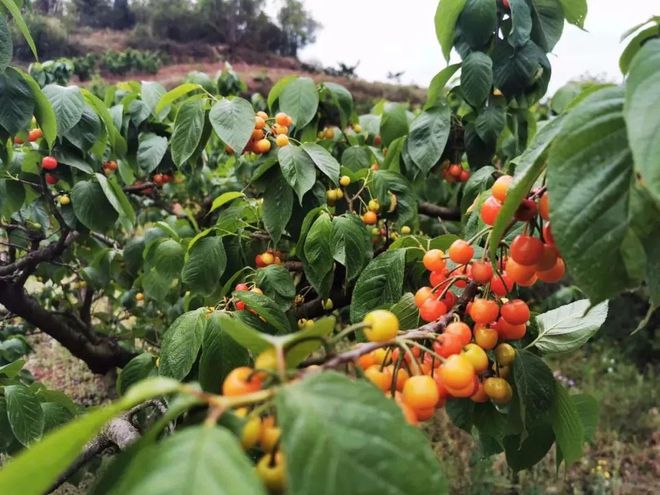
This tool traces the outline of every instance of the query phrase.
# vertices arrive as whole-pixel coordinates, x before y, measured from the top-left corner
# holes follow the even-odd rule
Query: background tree
[[[315,41],[317,31],[321,26],[317,21],[313,19],[301,0],[285,0],[284,4],[281,8],[277,16],[278,21],[283,34],[284,40],[280,51],[283,55],[295,57],[300,49]]]

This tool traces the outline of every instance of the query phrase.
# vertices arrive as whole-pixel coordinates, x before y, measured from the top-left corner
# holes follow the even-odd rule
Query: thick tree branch
[[[429,202],[421,202],[418,206],[418,212],[425,215],[433,217],[438,217],[444,220],[450,220],[457,221],[461,219],[461,215],[459,210],[440,206],[434,204]]]
[[[39,263],[52,260],[61,255],[70,244],[72,244],[79,234],[74,231],[61,236],[58,241],[47,246],[30,252],[26,255],[18,260],[8,265],[0,266],[0,277],[5,277],[17,275],[21,271],[31,272],[37,267]]]

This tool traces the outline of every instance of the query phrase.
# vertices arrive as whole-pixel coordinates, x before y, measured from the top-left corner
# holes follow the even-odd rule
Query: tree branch
[[[459,210],[440,206],[434,204],[429,202],[421,202],[418,206],[418,212],[425,215],[433,217],[438,217],[444,220],[450,220],[457,221],[461,219],[461,215]]]
[[[73,243],[75,239],[80,235],[77,232],[73,231],[62,235],[58,241],[47,246],[30,252],[20,259],[8,265],[0,266],[0,277],[16,276],[21,271],[25,271],[30,272],[36,268],[40,262],[53,260],[63,253],[68,246]]]

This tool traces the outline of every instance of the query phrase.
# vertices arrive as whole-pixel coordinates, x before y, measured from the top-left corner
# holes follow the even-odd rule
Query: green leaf
[[[450,398],[445,404],[446,411],[453,424],[467,432],[470,433],[472,429],[474,417],[475,403],[468,399]]]
[[[357,170],[368,168],[372,161],[372,157],[369,148],[365,146],[354,145],[346,148],[343,152],[341,158],[341,162],[342,166],[346,167],[353,171],[359,171]]]
[[[585,441],[592,441],[597,429],[599,410],[599,405],[597,400],[593,397],[587,394],[577,394],[569,396],[579,416],[583,429]]]
[[[513,371],[516,388],[520,404],[520,414],[524,424],[528,429],[536,418],[548,410],[552,403],[555,393],[555,380],[552,372],[542,359],[527,350],[518,350],[513,365]]]
[[[335,185],[338,183],[340,172],[340,166],[336,159],[323,147],[315,143],[303,143],[301,147],[309,156],[319,170],[329,178]]]
[[[163,110],[170,105],[175,101],[180,98],[194,91],[202,89],[200,85],[191,83],[185,83],[169,91],[161,97],[158,103],[155,108],[154,113],[159,116]]]
[[[32,37],[29,29],[22,15],[18,4],[13,0],[0,0],[5,7],[10,13],[14,22],[23,36],[26,42],[30,48],[36,60],[38,60],[38,56],[36,46]]]
[[[118,213],[113,206],[108,200],[101,185],[95,181],[89,180],[77,182],[73,188],[71,195],[72,206],[77,219],[88,229],[103,232],[111,228],[114,224],[118,217]]]
[[[629,226],[629,198],[633,177],[632,156],[627,144],[626,127],[623,117],[623,87],[602,89],[588,97],[567,115],[549,155],[547,178],[549,195],[552,199],[551,214],[552,228],[556,243],[577,286],[584,291],[594,305],[606,299],[634,283],[629,278],[621,252],[621,248]]]
[[[242,450],[235,436],[224,429],[217,427],[195,426],[176,433],[161,442],[152,444],[139,451],[117,484],[114,494],[129,495],[149,494],[158,495],[194,495],[203,494],[226,495],[267,495],[263,485],[257,476],[254,468]]]
[[[429,85],[427,100],[424,106],[424,111],[436,105],[441,97],[445,87],[449,81],[461,66],[460,62],[448,66],[443,69],[434,76]]]
[[[332,221],[329,214],[324,212],[315,220],[306,236],[303,247],[304,253],[304,266],[305,274],[310,283],[321,297],[326,297],[329,290],[333,268],[332,233]]]
[[[562,129],[563,118],[556,118],[540,130],[524,153],[512,161],[517,165],[513,182],[508,191],[506,199],[498,215],[490,235],[489,246],[489,254],[492,260],[496,259],[497,249],[522,200],[524,199],[546,167],[547,150]]]
[[[445,104],[439,104],[439,105],[424,111],[417,116],[412,122],[409,135],[406,141],[406,147],[410,156],[423,175],[426,176],[430,171],[439,161],[448,139],[450,130],[450,125],[451,113],[449,107]]]
[[[353,98],[350,92],[342,85],[332,82],[324,82],[323,85],[329,92],[333,101],[339,110],[340,116],[340,124],[342,128],[346,127],[348,120],[351,116],[353,112]]]
[[[298,77],[294,75],[288,75],[278,80],[272,87],[269,92],[267,100],[268,107],[271,109],[274,109],[274,104],[278,99],[285,87]]]
[[[157,119],[161,117],[161,114],[155,111],[159,101],[166,94],[166,89],[160,83],[153,81],[141,81],[141,99],[146,104],[153,116]]]
[[[316,179],[315,165],[310,156],[300,147],[290,144],[290,145],[280,148],[278,152],[278,158],[283,176],[288,183],[295,191],[301,205],[303,196],[314,186]]]
[[[541,92],[545,93],[551,67],[546,55],[538,45],[531,41],[516,49],[505,41],[499,40],[495,44],[495,48],[491,56],[493,63],[493,80],[495,87],[501,90],[504,95],[509,96],[529,92],[533,89],[535,84],[540,86]]]
[[[631,40],[629,42],[622,53],[619,60],[619,66],[622,73],[624,75],[628,74],[631,62],[643,45],[650,39],[659,37],[658,28],[658,22],[656,24],[641,31]]]
[[[461,36],[471,49],[479,49],[483,47],[490,41],[497,26],[498,21],[497,12],[497,3],[489,0],[467,0],[467,1],[457,21],[457,28],[460,32]]]
[[[605,322],[608,312],[608,301],[604,302],[592,307],[588,299],[584,299],[560,307],[534,317],[538,327],[538,335],[528,347],[534,346],[544,353],[555,353],[570,352],[579,348],[591,338]]]
[[[346,277],[347,281],[351,281],[358,276],[370,258],[371,249],[370,242],[363,224],[357,215],[353,214],[340,215],[332,218],[331,246],[332,256],[334,260],[346,267]]]
[[[153,172],[161,162],[167,151],[168,141],[166,137],[160,136],[150,132],[140,134],[137,155],[137,165],[147,173]]]
[[[223,331],[227,333],[230,337],[246,349],[250,350],[255,356],[268,348],[272,347],[274,341],[274,337],[268,334],[260,332],[256,330],[237,317],[236,313],[222,312],[215,312],[212,318],[217,318],[219,324]]]
[[[205,116],[204,101],[199,99],[186,101],[180,108],[177,114],[174,124],[174,130],[170,142],[172,158],[175,164],[179,167],[192,156],[200,143],[205,120]]]
[[[49,84],[43,88],[43,92],[49,100],[56,117],[58,130],[58,134],[62,135],[75,126],[81,120],[85,106],[85,102],[82,94],[79,88],[75,86],[66,87],[53,84]]]
[[[11,136],[28,128],[35,106],[34,100],[30,87],[23,77],[11,67],[0,73],[0,127],[4,128]]]
[[[244,193],[237,191],[231,191],[222,194],[214,199],[212,206],[209,212],[210,213],[218,209],[228,203],[238,198],[245,197]]]
[[[317,374],[282,390],[276,400],[279,421],[282,428],[282,443],[287,462],[288,494],[293,495],[377,495],[385,493],[413,495],[440,494],[447,493],[447,486],[436,458],[421,431],[405,423],[398,407],[374,387],[362,381],[355,382],[340,374],[329,372]],[[363,448],[367,445],[377,444],[379,448]]]
[[[13,43],[11,33],[8,25],[4,17],[0,15],[0,72],[4,72],[11,62],[13,50]]]
[[[353,323],[360,322],[369,311],[379,308],[387,308],[398,301],[402,295],[403,282],[405,263],[405,250],[395,250],[385,252],[372,260],[358,277],[354,290],[350,310],[350,316]]]
[[[263,198],[263,219],[264,225],[276,246],[279,242],[281,237],[292,215],[294,198],[292,189],[279,171],[272,174],[272,178],[268,181]]]
[[[127,142],[117,129],[111,114],[104,102],[86,89],[82,87],[81,91],[86,102],[94,108],[101,118],[105,125],[107,133],[111,143],[114,152],[119,156],[125,155],[127,148]]]
[[[291,332],[291,327],[285,314],[273,300],[267,296],[250,291],[234,291],[233,296],[237,299],[244,302],[248,308],[254,311],[276,329],[279,334],[286,334]]]
[[[241,154],[251,137],[255,122],[255,113],[250,103],[242,98],[237,97],[230,99],[224,98],[212,106],[209,117],[211,123],[216,133],[225,144],[229,145],[237,156]]]
[[[560,449],[568,467],[580,458],[583,454],[582,447],[584,440],[584,429],[577,409],[566,389],[556,381],[555,383],[555,397],[550,412],[553,431],[555,435],[557,444]]]
[[[560,38],[563,30],[564,22],[564,18],[561,0],[531,0],[529,4],[531,9],[532,14],[533,26],[531,34],[531,39],[545,51],[550,52],[554,47]]]
[[[23,78],[29,87],[35,104],[34,114],[39,125],[43,133],[44,138],[51,149],[57,137],[57,119],[49,100],[42,91],[38,84],[29,74],[17,69],[17,71]]]
[[[132,224],[136,221],[136,215],[128,199],[116,180],[116,178],[112,178],[115,180],[110,180],[104,175],[96,172],[95,176],[103,191],[108,201],[119,215],[128,220]]]
[[[38,399],[31,390],[21,384],[16,385],[8,385],[4,387],[8,419],[15,437],[22,445],[26,446],[41,438],[44,427],[44,416]]]
[[[389,146],[391,142],[397,138],[407,134],[409,130],[407,113],[403,105],[398,103],[386,103],[380,123],[380,133],[383,146]]]
[[[523,46],[529,39],[532,28],[532,20],[530,7],[526,0],[510,0],[510,5],[512,25],[511,31],[507,39],[508,43],[515,47]]]
[[[279,338],[284,339],[286,350],[286,363],[289,368],[294,368],[322,346],[321,339],[312,339],[312,337],[324,338],[329,336],[335,328],[336,321],[334,317],[324,317],[314,322],[313,326],[304,328],[304,330]]]
[[[221,393],[221,385],[228,373],[236,367],[245,365],[250,360],[247,351],[228,334],[224,330],[220,313],[215,312],[207,322],[202,343],[198,379],[203,390],[213,393]]]
[[[295,286],[291,274],[284,266],[274,264],[257,270],[255,276],[255,284],[263,291],[265,295],[271,298],[285,310],[289,309],[296,294]]]
[[[155,356],[148,352],[144,352],[131,359],[122,369],[117,380],[117,389],[120,394],[124,394],[130,387],[149,376],[155,369]]]
[[[226,268],[227,258],[221,237],[205,237],[196,242],[188,251],[181,275],[182,282],[189,286],[193,291],[206,295],[210,295],[217,289],[220,283],[220,279]]]
[[[506,436],[504,439],[504,447],[508,466],[515,471],[518,471],[530,468],[542,460],[548,452],[554,442],[554,434],[551,426],[548,422],[544,421],[531,428],[526,437],[519,435]]]
[[[161,375],[181,380],[186,377],[192,368],[201,347],[206,321],[204,307],[199,309],[185,313],[176,319],[164,334],[161,346],[160,365],[159,371]]]
[[[82,116],[73,127],[64,133],[64,137],[82,151],[86,152],[93,148],[96,143],[101,141],[103,128],[100,118],[90,106],[84,106]],[[104,144],[103,150],[106,148]]]
[[[116,415],[150,398],[174,392],[180,387],[178,382],[163,378],[156,378],[145,381],[134,387],[120,400],[112,404],[98,408],[93,412],[81,417],[50,433],[40,442],[27,449],[6,465],[0,473],[0,493],[19,493],[23,495],[41,495],[47,492],[49,488],[72,462],[79,456],[85,444],[103,428],[107,421]]]
[[[435,29],[437,37],[442,49],[445,60],[449,61],[454,41],[454,33],[457,20],[465,5],[466,0],[441,0],[438,4],[434,19]]]
[[[582,29],[584,28],[584,22],[586,18],[588,10],[587,0],[559,0],[565,17],[568,22]]]
[[[389,308],[390,311],[396,315],[399,321],[400,328],[403,330],[407,330],[417,328],[420,326],[420,320],[419,311],[415,303],[414,296],[411,292],[406,292],[398,302]]]
[[[473,107],[480,108],[485,102],[490,94],[493,81],[492,59],[483,52],[475,51],[464,57],[461,74],[461,87],[463,95],[468,103]]]
[[[25,359],[17,359],[17,360],[4,365],[0,367],[0,374],[2,374],[9,378],[14,378],[21,370],[26,363]]]
[[[286,85],[279,96],[279,106],[281,111],[289,115],[292,119],[297,129],[301,129],[311,122],[315,116],[319,105],[319,95],[315,84],[312,79],[305,77],[299,77]]]
[[[176,240],[170,239],[164,239],[155,242],[147,248],[145,258],[145,277],[149,277],[146,283],[143,279],[143,283],[147,297],[155,299],[162,299],[167,293],[174,279],[178,279],[184,263],[184,249]]]
[[[635,170],[641,177],[644,184],[654,197],[656,201],[660,201],[660,168],[658,164],[660,160],[660,39],[653,39],[646,42],[632,60],[628,77],[625,88],[624,114],[629,143],[633,154]]]
[[[44,434],[55,428],[69,422],[74,416],[68,409],[59,403],[51,402],[44,402],[40,403],[44,416]]]
[[[486,143],[496,143],[506,124],[506,113],[503,108],[494,106],[489,106],[482,111],[477,117],[474,123],[474,127],[477,134],[482,141]]]

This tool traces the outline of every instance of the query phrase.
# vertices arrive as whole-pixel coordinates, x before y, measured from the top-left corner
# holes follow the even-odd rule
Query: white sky
[[[435,35],[433,17],[439,0],[304,0],[306,7],[323,26],[318,34],[316,43],[300,51],[300,58],[307,61],[316,60],[327,66],[336,66],[339,61],[351,65],[359,61],[357,74],[366,80],[385,81],[388,72],[405,71],[401,82],[427,86],[431,79],[445,64]],[[585,74],[600,76],[612,81],[619,81],[618,58],[625,45],[619,42],[621,34],[630,27],[660,13],[660,0],[589,0],[589,12],[585,26],[586,32],[566,23],[562,38],[549,57],[553,70],[549,91],[554,91],[567,81]]]

